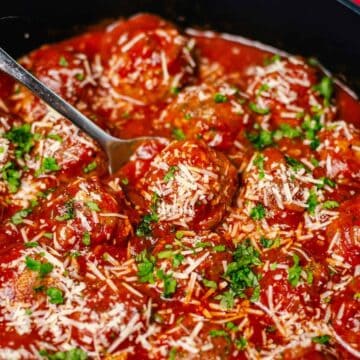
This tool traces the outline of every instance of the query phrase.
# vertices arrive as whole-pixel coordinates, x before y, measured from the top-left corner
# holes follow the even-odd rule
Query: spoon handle
[[[107,133],[72,106],[61,98],[41,82],[25,69],[15,60],[0,47],[0,69],[7,74],[18,81],[25,86],[52,108],[75,124],[91,137],[97,141],[98,141],[101,146],[106,147],[106,144],[114,138]]]

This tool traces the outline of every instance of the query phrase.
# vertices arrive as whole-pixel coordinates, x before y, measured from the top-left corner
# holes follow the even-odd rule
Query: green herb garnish
[[[262,108],[256,104],[252,102],[249,103],[249,108],[254,112],[260,115],[266,115],[270,113],[270,109],[268,108]]]
[[[265,209],[262,204],[258,204],[250,210],[250,216],[253,220],[257,220],[258,221],[264,218],[266,214],[266,213]]]
[[[301,266],[299,264],[299,257],[297,254],[293,254],[293,262],[294,262],[293,266],[289,268],[288,273],[288,280],[292,287],[296,287],[298,285],[300,278],[300,277],[302,270]]]
[[[52,264],[48,262],[42,263],[39,261],[28,256],[25,259],[25,263],[27,268],[33,271],[34,271],[38,272],[41,277],[43,277],[50,273],[53,269],[53,265]]]
[[[61,290],[55,287],[51,287],[47,289],[46,293],[49,298],[49,302],[52,304],[63,304],[64,302],[63,294]]]
[[[217,103],[223,103],[228,101],[228,100],[227,96],[220,93],[216,93],[214,96],[214,101]]]

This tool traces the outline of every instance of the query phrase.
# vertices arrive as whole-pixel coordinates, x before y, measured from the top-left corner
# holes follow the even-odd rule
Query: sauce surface
[[[143,143],[123,168],[111,177],[108,173],[105,154],[95,142],[21,86],[2,74],[0,80],[0,359],[108,359],[360,359],[360,130],[360,103],[322,72],[314,60],[274,54],[271,49],[213,33],[190,30],[183,34],[173,25],[153,15],[141,14],[59,43],[43,46],[21,59],[21,63],[37,77],[107,131],[116,136],[127,138],[143,135],[159,135],[166,140]]]

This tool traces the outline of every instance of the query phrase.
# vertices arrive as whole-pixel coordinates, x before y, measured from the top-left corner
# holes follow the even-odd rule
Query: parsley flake
[[[331,339],[329,335],[320,335],[322,336],[317,336],[312,338],[312,340],[314,343],[321,344],[328,344],[330,340]]]
[[[216,93],[214,96],[214,99],[215,103],[224,103],[228,101],[228,100],[227,96],[220,93]]]
[[[86,174],[96,169],[97,167],[97,163],[94,161],[90,163],[86,166],[85,166],[83,170]]]
[[[165,183],[168,183],[170,180],[175,178],[175,173],[178,169],[178,167],[176,166],[170,166],[169,170],[168,171],[165,175],[163,180],[164,180]]]
[[[264,218],[266,214],[265,208],[264,208],[262,204],[258,204],[250,210],[250,217],[254,220],[258,221]]]
[[[289,268],[288,273],[288,280],[292,287],[296,287],[298,285],[300,278],[300,277],[302,270],[301,266],[299,264],[299,257],[297,254],[293,254],[293,262],[294,262],[293,266]]]
[[[63,294],[61,290],[55,287],[51,287],[47,289],[46,294],[47,294],[49,298],[49,302],[52,304],[63,304],[64,302]]]
[[[63,56],[61,56],[59,60],[58,64],[63,67],[67,67],[69,64],[65,57]]]
[[[53,269],[53,265],[52,264],[48,262],[42,263],[39,261],[28,256],[25,259],[25,263],[27,268],[33,271],[38,272],[41,277],[43,277],[50,273]]]
[[[249,108],[254,112],[260,115],[266,115],[270,113],[270,109],[268,108],[262,108],[256,104],[252,102],[249,103]]]

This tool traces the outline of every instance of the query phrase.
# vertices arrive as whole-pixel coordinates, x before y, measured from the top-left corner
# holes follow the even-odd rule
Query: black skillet
[[[318,0],[209,0],[95,0],[8,0],[0,5],[0,37],[0,43],[12,56],[19,56],[42,44],[63,39],[82,31],[88,24],[95,24],[105,19],[127,16],[140,12],[150,12],[155,13],[175,22],[182,27],[194,26],[237,34],[269,44],[292,53],[316,57],[337,76],[345,77],[347,84],[360,95],[360,17],[356,12],[356,6],[349,0]],[[353,9],[344,6],[344,2]]]

